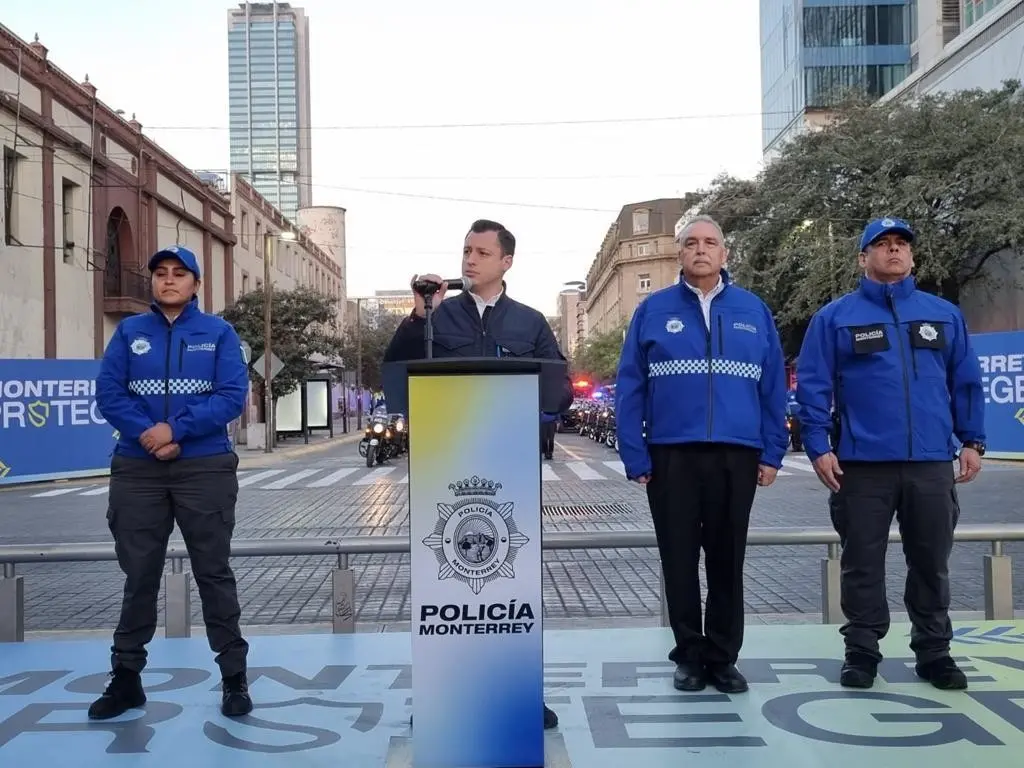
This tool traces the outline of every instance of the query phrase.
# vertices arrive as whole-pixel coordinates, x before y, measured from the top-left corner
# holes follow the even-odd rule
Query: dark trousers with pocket
[[[158,596],[162,580],[168,543],[175,522],[183,536],[200,596],[209,645],[224,677],[245,671],[248,645],[241,634],[236,580],[229,563],[238,489],[236,453],[168,461],[115,456],[112,462],[107,519],[125,582],[120,620],[114,633],[111,665],[141,672],[147,661],[146,647],[156,632]]]
[[[840,490],[830,495],[830,516],[841,541],[841,607],[848,621],[840,630],[844,637],[847,655],[857,654],[881,661],[879,641],[886,636],[891,622],[886,592],[886,557],[889,531],[895,513],[908,569],[903,600],[912,625],[910,646],[919,662],[926,663],[948,655],[953,632],[949,616],[950,594],[948,567],[959,511],[952,462],[841,462]]]
[[[743,571],[750,514],[756,492],[760,451],[726,444],[649,445],[653,469],[647,491],[661,560],[669,618],[676,643],[668,658],[673,662],[718,665],[736,663],[744,637],[744,598]],[[704,553],[707,585],[706,615],[703,622],[699,566],[701,549]]]
[[[546,421],[541,423],[541,453],[547,456],[552,455],[554,450],[554,443],[556,431],[556,422],[552,421],[548,422]]]

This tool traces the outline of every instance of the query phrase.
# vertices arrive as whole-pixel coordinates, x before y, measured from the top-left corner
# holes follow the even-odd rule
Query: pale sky
[[[310,17],[312,97],[313,204],[346,207],[349,295],[370,295],[375,289],[404,288],[414,272],[458,276],[462,239],[474,218],[495,218],[517,235],[517,255],[508,277],[509,295],[553,315],[558,291],[566,281],[583,280],[604,235],[622,204],[678,195],[702,186],[722,170],[749,177],[760,167],[760,89],[757,0],[520,0],[514,3],[480,0],[392,0],[388,3],[308,0],[294,3]],[[34,0],[4,3],[0,22],[29,42],[37,32],[53,63],[80,81],[87,73],[105,104],[136,114],[147,134],[192,169],[228,169],[227,9],[233,5],[219,0]],[[474,127],[392,127],[541,121],[578,124]]]

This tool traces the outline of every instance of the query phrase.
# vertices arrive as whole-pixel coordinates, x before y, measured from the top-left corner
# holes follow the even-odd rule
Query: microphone
[[[441,284],[431,281],[419,279],[413,282],[412,287],[415,292],[422,296],[431,296],[439,290]],[[469,290],[471,286],[471,281],[467,278],[458,278],[446,280],[448,290],[459,290],[457,291]]]

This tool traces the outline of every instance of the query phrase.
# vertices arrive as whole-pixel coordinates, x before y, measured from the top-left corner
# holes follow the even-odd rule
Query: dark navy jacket
[[[227,453],[234,450],[225,427],[242,413],[248,392],[248,372],[242,355],[240,339],[232,326],[220,317],[202,312],[194,299],[171,325],[155,304],[151,312],[126,318],[119,324],[106,348],[96,384],[96,401],[101,414],[121,434],[115,450],[120,455],[142,457],[150,456],[138,441],[142,433],[160,421],[168,423],[181,450],[181,459]]]
[[[698,297],[683,282],[652,293],[635,311],[621,353],[616,384],[616,418],[619,452],[629,478],[639,477],[652,471],[647,444],[725,443],[760,449],[762,464],[780,468],[788,445],[785,417],[787,391],[783,353],[772,314],[760,298],[733,283],[723,269],[724,289],[711,301],[711,330],[707,329]]]
[[[797,393],[802,434],[808,457],[813,460],[833,449],[840,461],[946,461],[955,457],[954,435],[961,441],[984,441],[984,401],[980,365],[973,351],[963,317],[956,305],[917,289],[912,276],[898,283],[886,286],[863,277],[857,290],[828,304],[812,317],[797,363]],[[835,400],[837,420],[830,412]]]
[[[486,308],[482,319],[473,298],[467,291],[445,299],[433,312],[433,353],[436,358],[480,357],[517,357],[565,361],[547,319],[536,309],[509,298],[505,291],[493,307]],[[384,355],[384,363],[423,359],[425,355],[425,320],[412,315],[401,322]],[[571,379],[566,375],[560,412],[566,411],[574,400]]]

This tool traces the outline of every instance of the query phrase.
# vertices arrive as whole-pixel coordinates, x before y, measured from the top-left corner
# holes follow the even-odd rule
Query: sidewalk
[[[357,443],[363,433],[350,431],[346,434],[336,431],[333,438],[323,434],[310,435],[308,444],[300,437],[279,439],[271,454],[266,453],[261,449],[250,450],[244,445],[235,446],[239,458],[239,469],[252,469],[272,466],[284,460],[325,451],[333,447]]]

